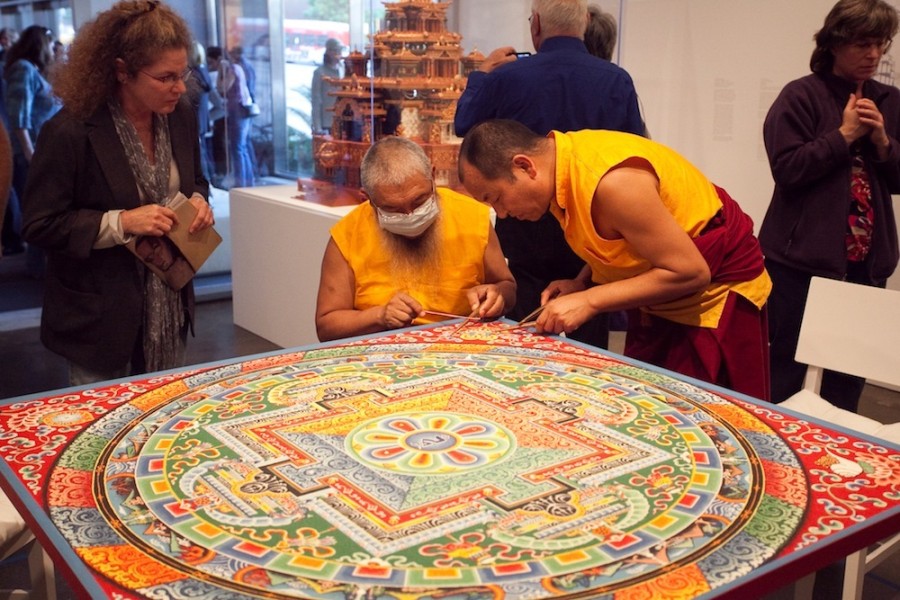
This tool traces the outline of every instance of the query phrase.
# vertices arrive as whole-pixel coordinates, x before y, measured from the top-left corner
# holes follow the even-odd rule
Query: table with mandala
[[[153,598],[480,599],[758,597],[900,528],[900,449],[745,397],[580,344],[494,323],[459,327],[452,323],[400,331],[78,389],[6,400],[0,406],[0,473],[4,487],[66,575],[89,597]]]

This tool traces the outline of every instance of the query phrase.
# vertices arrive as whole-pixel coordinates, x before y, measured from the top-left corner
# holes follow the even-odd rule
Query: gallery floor
[[[0,313],[0,399],[61,388],[67,385],[65,362],[41,346],[38,333],[39,311],[33,298],[39,298],[40,285],[23,276],[24,258],[19,255],[0,259],[0,309],[6,309]],[[203,300],[197,305],[196,336],[188,341],[187,364],[212,362],[276,350],[277,346],[233,324],[231,298],[217,291],[199,295]],[[900,600],[900,551],[866,577],[864,596],[865,600]],[[885,422],[900,422],[900,393],[869,385],[865,390],[860,406],[860,413]],[[21,552],[0,563],[0,589],[27,586],[26,555]],[[814,597],[818,600],[840,599],[841,566],[835,565],[820,572]],[[68,585],[58,577],[58,597],[63,600],[75,597]],[[792,597],[792,585],[768,596],[766,600],[786,600]],[[622,334],[613,334],[612,350],[622,349]],[[31,294],[32,300],[17,302],[17,297]],[[221,290],[220,282],[211,282],[209,289]]]

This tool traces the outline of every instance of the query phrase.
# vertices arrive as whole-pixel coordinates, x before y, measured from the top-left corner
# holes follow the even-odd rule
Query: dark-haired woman
[[[884,288],[898,263],[898,241],[891,195],[900,193],[900,89],[876,80],[880,61],[898,30],[898,12],[884,0],[841,0],[834,5],[815,37],[816,47],[809,62],[813,73],[786,85],[770,109],[764,124],[764,140],[776,188],[758,236],[766,256],[766,267],[774,283],[767,310],[770,330],[772,399],[778,403],[801,389],[807,367],[794,361],[810,280],[813,275]],[[822,397],[845,409],[855,411],[865,380],[826,370],[821,388]],[[852,313],[834,318],[853,319]]]
[[[20,208],[14,204],[21,203],[29,167],[34,151],[36,138],[43,124],[57,112],[60,107],[46,78],[47,71],[53,61],[51,33],[43,26],[30,26],[24,30],[18,39],[5,54],[6,60],[3,76],[5,84],[5,106],[9,119],[9,132],[14,153],[13,188],[16,193],[10,196],[10,208],[12,215],[12,222],[6,224],[7,245],[21,246],[20,231],[21,223]],[[29,274],[36,278],[43,277],[44,252],[31,247],[28,251],[27,266]]]

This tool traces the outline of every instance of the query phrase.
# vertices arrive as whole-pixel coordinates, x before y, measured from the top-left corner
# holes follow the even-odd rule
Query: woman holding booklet
[[[68,62],[54,75],[54,89],[65,107],[43,127],[26,186],[23,230],[28,241],[49,251],[41,334],[45,346],[68,359],[72,386],[182,366],[187,333],[193,318],[193,285],[173,290],[131,250],[137,238],[166,236],[179,224],[193,234],[209,229],[215,221],[208,203],[209,185],[202,173],[196,116],[185,95],[191,35],[184,21],[166,5],[152,0],[121,1],[82,27],[71,47]],[[180,191],[197,211],[190,223],[181,223],[169,203]]]

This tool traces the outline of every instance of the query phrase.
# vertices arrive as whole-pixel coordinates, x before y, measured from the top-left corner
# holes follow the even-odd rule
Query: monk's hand
[[[584,294],[579,292],[574,292],[549,301],[537,320],[536,326],[537,332],[560,333],[570,333],[596,314],[596,311],[592,308]]]
[[[493,284],[482,284],[470,288],[467,292],[467,298],[470,304],[473,316],[483,319],[488,318],[495,318],[503,315],[506,309],[505,301],[497,285]]]
[[[586,288],[583,282],[579,279],[563,279],[550,282],[541,295],[541,305],[545,304],[552,299],[573,293],[582,291]]]
[[[189,227],[189,232],[194,233],[211,227],[215,221],[213,211],[211,206],[202,196],[195,194],[189,200],[193,206],[197,209],[197,213]]]
[[[423,315],[423,308],[419,302],[404,292],[399,292],[391,298],[389,302],[383,307],[380,320],[384,329],[395,329],[411,325],[412,321],[416,318]]]
[[[140,235],[161,236],[170,232],[177,220],[176,214],[169,208],[155,203],[151,203],[132,209],[123,211],[120,216],[120,222],[124,232],[133,235]]]

